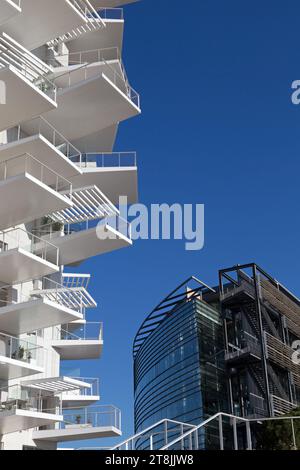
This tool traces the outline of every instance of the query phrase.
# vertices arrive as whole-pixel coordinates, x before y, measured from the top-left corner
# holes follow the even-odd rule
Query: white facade
[[[137,165],[135,153],[113,152],[119,123],[140,114],[140,96],[130,85],[122,59],[124,20],[122,6],[135,0],[10,0],[2,0],[0,7],[0,127],[0,450],[20,450],[35,448],[56,450],[59,442],[121,436],[121,413],[116,407],[101,405],[98,379],[64,376],[61,367],[61,361],[89,360],[101,357],[104,341],[102,322],[89,322],[89,310],[98,307],[88,291],[90,275],[80,273],[80,264],[86,259],[132,246],[130,225],[121,218],[117,205],[119,196],[127,196],[130,202],[137,201]]]

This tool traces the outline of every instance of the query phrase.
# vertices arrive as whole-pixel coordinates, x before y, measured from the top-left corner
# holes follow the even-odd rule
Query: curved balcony
[[[36,374],[40,374],[44,372],[44,357],[46,353],[45,349],[24,339],[18,338],[1,333],[0,334],[0,379],[6,381],[22,377],[30,376]]]
[[[60,412],[60,400],[52,395],[48,396],[43,394],[37,390],[22,387],[20,384],[14,386],[0,390],[0,434],[2,435],[44,426],[48,426],[62,421],[63,417]]]
[[[42,239],[31,233],[21,228],[0,232],[0,281],[7,284],[16,284],[31,279],[37,279],[55,273],[59,271],[59,251],[57,247],[47,240]]]
[[[54,334],[57,338],[52,340],[52,346],[60,355],[60,360],[75,360],[98,359],[102,352],[103,344],[103,323],[95,322],[89,322],[82,325],[78,325],[75,329],[74,324],[66,325],[61,328],[57,328],[54,330]]]
[[[121,436],[121,414],[120,410],[113,406],[99,406],[83,409],[75,409],[63,410],[63,422],[58,424],[56,429],[40,431],[35,431],[33,434],[33,439],[40,442],[42,448],[42,442],[62,442],[110,437],[116,437]]]
[[[59,210],[72,207],[72,184],[67,180],[42,163],[30,154],[23,154],[0,163],[0,210],[1,214],[0,229],[4,230],[8,228],[30,222],[54,210]],[[10,201],[9,206],[6,201]]]

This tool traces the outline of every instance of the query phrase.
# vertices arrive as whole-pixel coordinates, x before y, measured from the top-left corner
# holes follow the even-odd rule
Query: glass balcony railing
[[[121,431],[121,411],[117,408],[113,406],[96,406],[94,407],[90,407],[83,409],[73,410],[63,410],[64,421],[59,424],[60,429],[74,429],[100,428],[113,427]]]
[[[0,389],[0,420],[1,418],[1,413],[4,413],[17,410],[36,412],[40,412],[50,414],[54,414],[61,415],[61,403],[59,398],[52,395],[46,396],[41,390],[20,386],[22,385],[15,385],[7,388]]]
[[[121,8],[102,8],[98,10],[98,13],[101,18],[105,20],[123,20],[124,18],[124,10]]]
[[[127,167],[132,168],[137,167],[137,156],[136,152],[114,152],[108,153],[102,152],[96,153],[85,153],[80,156],[71,157],[71,160],[81,168],[86,168],[90,169],[95,168],[123,168]]]
[[[82,325],[70,324],[64,325],[60,328],[56,328],[56,335],[58,340],[69,341],[103,341],[103,323],[99,322],[89,322]]]
[[[71,397],[77,396],[82,397],[99,397],[100,395],[100,388],[99,379],[97,378],[91,378],[75,377],[71,377],[72,379],[83,382],[89,385],[89,387],[80,387],[79,389],[67,391],[68,392],[64,392],[64,396],[66,397],[70,396]]]
[[[50,242],[39,237],[25,230],[26,229],[17,228],[9,230],[0,232],[0,253],[9,251],[18,248],[23,250],[40,258],[45,261],[49,262],[58,266],[59,264],[59,249],[54,245]]]
[[[11,359],[31,365],[39,367],[43,367],[44,363],[45,356],[46,350],[43,348],[32,343],[25,339],[22,339],[10,336],[0,332],[0,363],[1,361],[1,356],[5,358]]]

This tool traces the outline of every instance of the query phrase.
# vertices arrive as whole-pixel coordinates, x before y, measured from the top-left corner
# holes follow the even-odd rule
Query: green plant
[[[277,420],[263,421],[259,424],[256,425],[256,449],[259,450],[300,450],[300,419],[293,420],[293,428],[291,420]],[[300,417],[300,408],[297,408],[284,417]],[[296,449],[294,446],[293,429],[294,428],[294,433],[296,445]]]
[[[82,416],[81,415],[77,415],[75,419],[76,420],[76,424],[79,424],[77,425],[81,424]]]

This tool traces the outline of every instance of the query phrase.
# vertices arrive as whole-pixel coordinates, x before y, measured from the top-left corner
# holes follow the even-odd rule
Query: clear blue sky
[[[300,108],[290,104],[291,82],[300,78],[299,29],[300,5],[298,0],[254,0],[247,2],[239,0],[191,0],[187,2],[176,0],[144,0],[125,8],[126,22],[124,60],[132,85],[142,94],[143,116],[121,124],[116,150],[137,150],[139,158],[139,183],[140,201],[144,203],[204,203],[206,207],[206,247],[200,252],[185,252],[183,242],[153,241],[137,242],[134,247],[90,260],[81,266],[81,272],[92,272],[91,292],[99,302],[99,309],[91,313],[90,318],[104,321],[105,345],[102,360],[80,364],[82,375],[101,378],[102,404],[112,403],[122,408],[124,436],[133,432],[133,391],[132,344],[134,336],[143,319],[165,294],[193,273],[209,284],[217,283],[217,269],[235,264],[255,261],[299,295],[299,234]],[[98,445],[87,442],[83,445]]]

